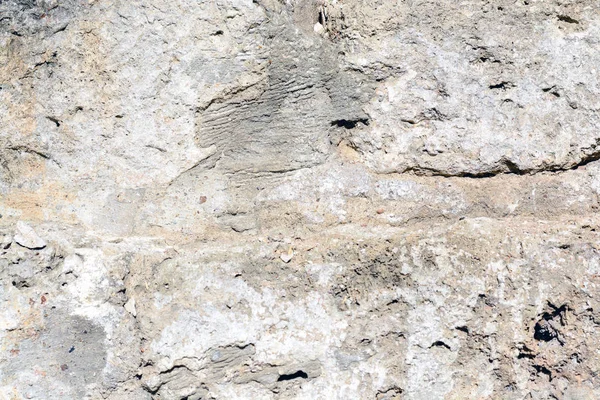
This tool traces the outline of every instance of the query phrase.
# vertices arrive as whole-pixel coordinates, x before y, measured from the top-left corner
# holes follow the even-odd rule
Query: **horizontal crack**
[[[476,173],[466,172],[451,173],[433,168],[423,167],[410,167],[404,170],[404,173],[411,172],[419,176],[430,176],[449,177],[470,178],[474,179],[489,178],[504,175],[511,175],[530,176],[542,173],[558,173],[576,170],[600,159],[600,150],[583,157],[579,162],[565,166],[554,166],[543,168],[520,169],[514,162],[507,160],[502,160],[502,165],[497,169],[491,171],[479,172]]]

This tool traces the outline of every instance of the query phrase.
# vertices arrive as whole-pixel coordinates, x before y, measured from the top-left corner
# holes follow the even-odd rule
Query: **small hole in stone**
[[[351,120],[339,119],[341,120],[336,120],[331,122],[331,126],[343,127],[347,129],[353,129],[359,125],[369,126],[369,122],[368,119],[363,119]]]
[[[559,15],[558,18],[558,20],[564,22],[572,24],[579,24],[579,21],[566,15]]]
[[[286,374],[280,375],[278,379],[276,380],[279,382],[284,381],[288,381],[296,379],[306,379],[309,377],[308,376],[305,372],[301,370],[291,374]]]
[[[448,350],[451,350],[450,346],[445,343],[442,341],[436,341],[429,347],[431,348],[436,347],[440,347],[444,348]]]
[[[322,9],[319,9],[318,16],[318,23],[319,23],[324,26],[325,26],[326,21],[326,17],[325,17],[323,12]]]

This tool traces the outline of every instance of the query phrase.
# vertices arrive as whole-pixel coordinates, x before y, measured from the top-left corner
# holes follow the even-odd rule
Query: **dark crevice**
[[[319,10],[318,15],[318,23],[322,25],[322,26],[326,26],[327,17],[324,14],[321,10]]]
[[[549,342],[555,339],[562,345],[565,343],[557,327],[566,325],[565,316],[567,309],[568,309],[566,305],[560,307],[556,307],[551,304],[549,305],[554,309],[550,312],[547,312],[542,315],[542,318],[538,321],[534,327],[534,339],[540,341]]]
[[[542,88],[543,92],[548,93],[548,92],[558,98],[560,97],[560,93],[558,92],[558,88],[555,86],[550,86],[552,87]]]
[[[18,145],[20,146],[15,146],[7,148],[10,150],[16,151],[20,151],[28,153],[37,155],[42,158],[47,160],[51,160],[51,157],[48,155],[39,151],[28,148],[29,147]]]
[[[436,347],[440,347],[444,348],[448,350],[451,350],[450,346],[445,343],[442,341],[436,341],[429,347],[431,348]]]
[[[471,173],[465,172],[465,173],[457,175],[457,176],[461,177],[477,179],[478,178],[488,178],[493,177],[500,174],[500,173],[491,172],[477,173]]]
[[[517,357],[517,359],[533,359],[537,356],[535,354],[527,353],[519,353]]]
[[[510,173],[514,174],[518,174],[521,172],[517,164],[513,162],[510,160],[503,160],[503,163]]]
[[[468,334],[469,334],[469,330],[467,326],[457,326],[459,327],[455,327],[455,329],[465,333]]]
[[[564,22],[572,24],[578,24],[581,23],[577,20],[566,15],[558,15],[558,20]]]
[[[376,395],[376,400],[390,399],[394,399],[399,398],[399,397],[404,391],[402,388],[395,386],[388,389],[380,390],[379,390]]]
[[[23,280],[19,281],[12,281],[12,285],[18,289],[27,288],[31,287],[30,286],[30,285],[27,281]]]
[[[283,374],[279,376],[277,380],[278,382],[294,380],[295,379],[306,379],[308,378],[308,374],[301,370],[291,374]]]
[[[515,87],[515,86],[513,83],[505,81],[502,81],[502,82],[495,84],[489,86],[489,89],[504,89],[502,90],[509,89]]]
[[[175,372],[179,370],[186,370],[191,372],[190,368],[184,365],[176,365],[172,367],[171,368],[161,372],[160,371],[160,375],[166,375]]]
[[[11,146],[6,149],[16,151],[28,153],[33,155],[37,155],[43,159],[53,162],[60,168],[62,168],[61,164],[56,160],[49,155],[37,150],[32,149],[26,146],[20,145],[16,146]]]
[[[489,55],[482,55],[476,60],[475,61],[475,62],[479,61],[481,63],[486,63],[499,64],[502,62],[494,57],[495,56]]]
[[[369,120],[367,119],[359,119],[353,120],[339,119],[341,120],[336,120],[331,122],[331,126],[343,127],[344,128],[349,129],[353,129],[360,125],[364,126],[368,126],[369,124]]]
[[[47,116],[46,118],[52,122],[58,127],[62,126],[61,125],[60,121],[56,118],[55,117]]]
[[[550,381],[552,381],[552,373],[549,369],[544,366],[538,365],[533,365],[533,367],[536,371],[538,374],[542,373],[548,376]]]
[[[158,388],[154,389],[152,389],[144,385],[142,385],[143,389],[147,392],[153,395],[156,395],[162,386],[162,383]]]

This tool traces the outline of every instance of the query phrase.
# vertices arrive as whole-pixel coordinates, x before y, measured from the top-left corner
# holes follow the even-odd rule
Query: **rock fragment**
[[[21,246],[32,250],[36,250],[43,249],[46,245],[46,241],[39,237],[33,228],[27,224],[19,220],[16,225],[16,230],[14,238],[14,241]]]
[[[132,316],[136,317],[137,314],[136,309],[135,300],[132,296],[125,304],[124,306],[125,310],[129,312]]]
[[[294,255],[293,249],[290,247],[287,252],[285,252],[280,255],[280,259],[285,263],[289,263],[292,259]]]

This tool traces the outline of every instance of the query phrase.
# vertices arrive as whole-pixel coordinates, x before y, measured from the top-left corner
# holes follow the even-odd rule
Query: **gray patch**
[[[240,174],[282,173],[321,164],[326,159],[329,149],[329,136],[333,127],[340,127],[347,124],[368,123],[368,118],[361,107],[372,91],[372,85],[363,82],[363,77],[340,69],[336,46],[317,37],[305,34],[288,19],[281,16],[273,16],[275,20],[261,31],[270,50],[263,55],[268,65],[266,78],[255,85],[244,88],[224,99],[216,99],[204,109],[199,110],[197,122],[197,141],[200,147],[216,146],[218,150],[213,158],[207,160],[205,164],[212,167],[216,164],[227,173]]]
[[[55,0],[46,0],[42,1],[28,0],[17,0],[13,1],[0,1],[0,15],[4,16],[0,20],[0,33],[9,33],[15,36],[23,36],[36,34],[40,32],[44,32],[50,36],[61,31],[65,30],[69,23],[80,9],[84,8],[84,3],[76,0],[63,0],[59,2]]]
[[[20,343],[18,355],[8,361],[4,368],[3,382],[11,381],[18,391],[32,398],[48,399],[61,398],[81,398],[85,396],[88,386],[98,382],[102,379],[102,371],[106,364],[105,333],[103,328],[84,318],[73,316],[51,311],[46,320],[46,328],[35,338],[26,340]]]

